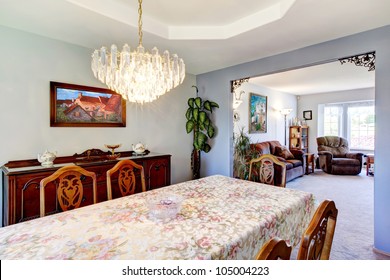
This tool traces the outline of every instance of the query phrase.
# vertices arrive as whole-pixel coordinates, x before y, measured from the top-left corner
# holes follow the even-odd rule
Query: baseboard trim
[[[389,252],[385,252],[376,248],[373,246],[373,251],[376,253],[384,255],[390,257],[390,253]]]

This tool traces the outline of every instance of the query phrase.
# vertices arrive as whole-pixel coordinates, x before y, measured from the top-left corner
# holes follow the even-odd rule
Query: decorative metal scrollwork
[[[242,85],[242,83],[247,82],[249,81],[249,77],[247,78],[245,78],[234,80],[231,81],[231,91],[232,93],[235,92],[236,89]]]
[[[370,68],[367,70],[370,71],[374,71],[375,69],[375,61],[376,55],[375,57],[375,52],[369,52],[371,53],[367,53],[339,59],[340,63],[343,64],[348,62],[353,63],[357,66],[362,66]]]

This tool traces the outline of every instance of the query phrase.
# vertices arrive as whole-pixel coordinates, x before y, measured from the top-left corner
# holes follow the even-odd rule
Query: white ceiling
[[[264,76],[251,78],[248,82],[283,92],[290,93],[296,95],[301,95],[341,91],[345,91],[353,89],[371,88],[375,86],[375,71],[368,71],[368,68],[361,66],[357,66],[352,63],[346,63],[342,64],[338,61],[317,65]]]
[[[143,44],[148,50],[157,45],[160,51],[167,49],[172,53],[176,53],[185,60],[187,72],[196,75],[296,49],[372,29],[390,24],[390,0],[382,0],[247,0],[143,0]],[[7,26],[94,49],[113,44],[120,46],[127,42],[133,49],[138,43],[138,1],[132,0],[0,0],[0,25]]]

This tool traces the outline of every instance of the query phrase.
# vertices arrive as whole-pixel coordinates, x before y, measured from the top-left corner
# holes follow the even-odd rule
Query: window
[[[342,127],[342,109],[343,109],[341,105],[326,105],[324,108],[324,135],[335,136],[339,136],[341,135]]]
[[[375,132],[375,110],[374,101],[367,101],[363,102],[352,102],[341,104],[325,104],[323,107],[323,135],[330,135],[343,137],[347,139],[349,143],[350,149],[357,150],[374,150]]]
[[[375,128],[375,111],[373,105],[362,106],[354,107],[348,107],[348,136],[350,148],[353,149],[374,150]]]

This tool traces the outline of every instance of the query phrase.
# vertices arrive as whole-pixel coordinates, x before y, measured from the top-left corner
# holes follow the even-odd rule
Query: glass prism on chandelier
[[[132,52],[127,44],[124,45],[122,51],[118,51],[116,44],[111,46],[110,53],[104,46],[99,50],[95,50],[92,55],[91,67],[95,77],[108,86],[112,90],[122,95],[123,98],[131,102],[141,103],[152,102],[162,95],[181,84],[185,77],[185,66],[184,61],[175,54],[171,56],[167,50],[161,55],[155,46],[150,53],[146,51],[142,45],[142,0],[139,0],[139,19],[138,23],[139,27],[139,46]]]

